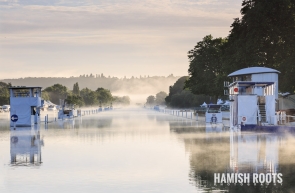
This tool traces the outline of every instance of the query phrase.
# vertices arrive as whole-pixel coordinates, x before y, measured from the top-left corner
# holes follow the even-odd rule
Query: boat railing
[[[270,116],[266,116],[266,122],[261,122],[261,115],[255,116],[247,116],[247,120],[242,121],[242,120],[244,116],[239,116],[239,120],[241,120],[239,124],[241,123],[242,125],[247,124],[247,121],[248,120],[258,120],[258,123],[256,124],[278,125],[288,125],[295,126],[295,116],[291,115],[281,114],[277,114],[279,115]]]

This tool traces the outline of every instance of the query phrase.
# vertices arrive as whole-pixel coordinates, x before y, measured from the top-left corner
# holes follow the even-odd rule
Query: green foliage
[[[42,91],[41,95],[42,99],[48,101],[46,100],[50,100],[50,98],[48,92],[44,91]]]
[[[202,41],[198,42],[194,49],[188,52],[188,56],[190,63],[188,71],[190,76],[189,77],[185,84],[185,87],[190,89],[191,92],[195,94],[204,94],[208,95],[213,96],[223,95],[223,90],[222,86],[218,80],[224,75],[221,71],[222,67],[222,47],[226,42],[226,40],[222,38],[217,38],[215,39],[210,35],[204,37]]]
[[[73,94],[80,96],[80,91],[79,86],[77,81],[73,86]]]
[[[295,92],[295,64],[295,38],[294,34],[295,28],[295,1],[289,0],[243,0],[241,10],[242,18],[235,18],[231,26],[231,31],[227,38],[218,38],[214,39],[211,35],[205,36],[202,41],[198,42],[194,49],[188,52],[188,57],[190,61],[189,72],[189,78],[186,84],[186,88],[190,89],[195,94],[203,94],[213,96],[219,96],[223,95],[223,81],[228,80],[227,75],[239,69],[256,66],[260,66],[272,68],[280,71],[279,80],[279,90],[283,92]]]
[[[74,92],[68,91],[66,87],[60,84],[56,84],[43,90],[42,93],[42,98],[45,100],[49,100],[56,104],[59,104],[59,99],[65,99],[65,101],[69,104],[74,104],[78,106],[84,106],[84,105],[88,106],[101,105],[99,104],[106,105],[110,105],[114,100],[114,104],[118,104],[129,105],[130,103],[130,98],[127,96],[119,97],[115,97],[113,98],[111,93],[110,90],[105,89],[103,88],[99,88],[95,91],[92,90],[86,87],[80,91],[78,83],[75,83],[73,87],[73,91]]]
[[[155,103],[155,96],[151,95],[147,97],[147,99],[146,104],[149,105],[154,105]]]
[[[174,85],[169,87],[169,94],[165,99],[165,100],[168,105],[171,101],[171,98],[174,94],[181,93],[184,88],[185,84],[185,82],[188,78],[188,76],[184,76],[180,78],[174,83]]]
[[[87,106],[96,105],[98,104],[98,101],[96,92],[91,90],[86,87],[87,88],[82,89],[80,92],[80,96],[81,96],[83,100],[85,105]]]
[[[12,86],[10,83],[0,82],[0,105],[3,106],[1,105],[6,105],[10,104],[10,99],[9,90],[8,88]]]
[[[47,92],[48,92],[49,98],[50,101],[56,104],[59,104],[59,99],[66,99],[68,94],[68,91],[66,87],[60,84],[54,84],[53,86],[49,87],[47,87],[47,88],[43,90]]]
[[[114,96],[112,102],[113,100],[113,104],[118,105],[122,105],[127,106],[125,105],[130,105],[130,100],[129,96],[125,96],[121,97],[117,96]]]
[[[168,106],[176,108],[187,108],[196,107],[200,105],[205,101],[206,102],[210,102],[211,97],[205,95],[199,94],[201,95],[196,95],[191,92],[190,90],[186,89],[184,89],[185,84],[188,79],[188,76],[183,76],[176,81],[173,86],[170,86],[169,91],[170,91],[168,96],[165,99]]]
[[[66,104],[71,104],[79,106],[83,106],[84,104],[83,99],[82,97],[75,94],[71,94],[73,95],[68,95],[65,101],[68,103]]]
[[[162,91],[156,94],[155,103],[158,105],[164,105],[165,103],[165,98],[167,97],[167,93],[166,93]]]
[[[113,98],[111,93],[110,90],[108,90],[103,88],[99,88],[94,92],[96,92],[97,98],[97,100],[103,104],[109,104],[111,103]]]
[[[170,105],[171,107],[180,108],[187,108],[200,106],[204,101],[208,101],[209,97],[204,95],[197,95],[193,94],[188,90],[183,90],[179,93],[175,93],[177,94],[172,95]]]

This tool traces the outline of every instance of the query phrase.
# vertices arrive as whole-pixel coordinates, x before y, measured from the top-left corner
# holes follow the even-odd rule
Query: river
[[[39,127],[35,126],[28,128],[9,128],[9,116],[2,113],[0,117],[0,193],[24,193],[40,192],[44,193],[63,192],[88,192],[115,192],[131,193],[146,192],[258,192],[295,192],[295,138],[293,133],[268,133],[231,131],[226,127],[204,123],[201,116],[198,122],[194,119],[182,118],[150,110],[139,108],[125,108],[78,117],[72,120],[53,121],[46,125],[42,122]],[[231,182],[221,183],[217,181],[217,174],[221,175],[230,173],[241,173],[250,175],[250,182]],[[269,183],[263,182],[253,183],[252,175],[257,174],[282,174],[282,181],[273,180]]]

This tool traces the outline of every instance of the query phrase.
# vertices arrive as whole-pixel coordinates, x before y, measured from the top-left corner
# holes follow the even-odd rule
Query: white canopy
[[[222,99],[218,99],[216,104],[220,105],[221,103],[222,105],[223,101]]]
[[[201,105],[199,106],[203,107],[207,107],[207,104],[205,102]]]

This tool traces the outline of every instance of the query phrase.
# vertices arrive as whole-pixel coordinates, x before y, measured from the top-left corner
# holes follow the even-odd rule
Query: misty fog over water
[[[42,121],[40,128],[10,128],[7,114],[0,112],[0,192],[112,192],[212,192],[222,190],[229,192],[269,192],[295,192],[293,173],[295,169],[294,155],[295,135],[291,133],[267,133],[230,131],[227,129],[206,124],[201,120],[197,121],[165,114],[142,108],[122,108],[109,111],[97,113],[62,121],[50,122],[46,128]],[[252,184],[243,186],[230,184],[214,185],[214,173],[236,172],[235,171],[246,173],[275,171],[283,174],[283,183],[274,185],[259,184],[255,186]],[[34,152],[34,162],[30,164],[30,156]],[[41,159],[40,163],[35,161]]]

